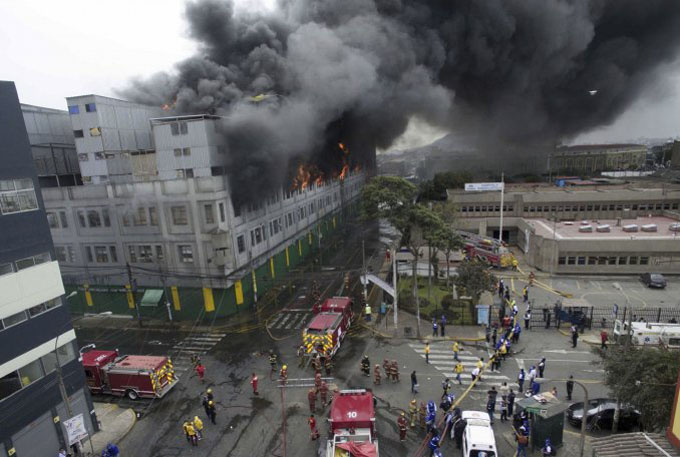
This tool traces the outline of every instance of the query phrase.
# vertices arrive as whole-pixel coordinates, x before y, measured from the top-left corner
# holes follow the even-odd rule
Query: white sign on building
[[[83,414],[81,413],[63,422],[65,428],[68,436],[69,446],[81,441],[89,435],[87,431],[84,423]]]
[[[490,182],[486,183],[465,183],[465,191],[502,191],[504,186],[504,182]]]

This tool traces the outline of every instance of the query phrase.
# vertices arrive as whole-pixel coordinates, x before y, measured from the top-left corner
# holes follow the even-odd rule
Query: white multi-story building
[[[142,157],[153,152],[154,148],[149,119],[162,115],[162,109],[97,95],[82,95],[84,96],[67,97],[67,101],[83,182],[97,184],[113,181],[118,182],[132,182],[137,174],[137,179],[148,178],[149,171],[146,165],[149,160]]]

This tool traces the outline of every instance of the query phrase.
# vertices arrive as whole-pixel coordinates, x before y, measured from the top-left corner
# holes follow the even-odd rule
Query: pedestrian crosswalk
[[[432,366],[441,373],[443,377],[448,377],[455,386],[456,386],[454,368],[457,362],[454,359],[451,342],[435,342],[430,345],[429,361]],[[505,381],[510,385],[511,381],[508,377],[498,373],[491,372],[487,369],[475,386],[472,390],[474,392],[485,392],[494,386],[498,389]],[[477,364],[479,356],[473,355],[471,351],[463,349],[459,351],[458,358],[461,362],[464,368],[461,378],[462,385],[466,387],[472,383],[471,373]],[[409,343],[409,346],[424,359],[426,358],[423,343]]]
[[[268,324],[268,329],[281,330],[297,330],[302,329],[305,324],[309,321],[312,313],[307,311],[290,311],[284,310],[274,317],[271,320]]]
[[[192,357],[200,356],[207,353],[210,350],[226,336],[226,333],[206,332],[188,336],[173,346],[175,354],[172,358],[174,370],[177,375],[188,370],[193,369],[192,361]]]

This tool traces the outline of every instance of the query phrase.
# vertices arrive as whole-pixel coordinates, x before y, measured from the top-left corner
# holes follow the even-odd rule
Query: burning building
[[[126,265],[130,265],[138,289],[136,300],[149,306],[147,313],[156,309],[163,289],[167,300],[176,305],[173,311],[175,318],[195,315],[201,308],[182,305],[202,295],[208,309],[213,308],[222,315],[231,313],[261,294],[319,245],[319,240],[339,226],[342,208],[352,203],[359,195],[366,175],[360,165],[352,163],[349,147],[335,144],[332,152],[337,158],[337,169],[302,161],[279,187],[255,190],[245,198],[235,199],[230,177],[241,172],[240,164],[229,160],[229,142],[221,130],[225,118],[212,114],[203,114],[163,117],[164,112],[124,101],[95,96],[68,98],[73,128],[83,132],[75,141],[85,186],[42,189],[47,213],[66,287],[89,292],[80,296],[83,308],[104,304],[128,308],[125,287],[130,282]],[[102,116],[108,124],[102,127]]]

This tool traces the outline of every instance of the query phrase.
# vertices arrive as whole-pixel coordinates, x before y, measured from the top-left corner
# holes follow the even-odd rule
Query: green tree
[[[601,354],[605,373],[605,383],[610,389],[613,397],[618,399],[623,404],[632,404],[640,413],[644,430],[661,431],[667,427],[669,423],[678,374],[680,370],[680,353],[654,348],[641,348],[631,347],[627,349],[623,346],[612,346],[606,350],[596,350]]]
[[[418,324],[417,332],[420,337],[420,304],[417,286],[417,263],[427,235],[432,231],[439,230],[443,225],[442,221],[433,211],[426,207],[415,203],[417,191],[415,186],[402,178],[391,176],[379,176],[372,179],[362,190],[361,211],[363,219],[383,218],[388,220],[401,236],[401,245],[406,246],[413,257],[412,270],[413,297],[416,303],[416,313]]]
[[[447,199],[446,189],[463,188],[465,183],[473,180],[472,176],[469,172],[447,171],[448,172],[436,173],[432,180],[425,181],[420,185],[419,194],[419,200],[424,200],[443,201]]]
[[[439,249],[445,254],[446,262],[446,282],[447,288],[450,287],[450,260],[453,253],[461,249],[463,245],[462,238],[452,228],[445,226],[438,236]]]
[[[457,269],[458,276],[455,281],[456,286],[464,289],[468,296],[472,297],[472,302],[471,306],[477,305],[483,292],[490,292],[494,291],[497,283],[497,279],[488,268],[488,266],[476,260],[471,261],[465,261],[460,264]]]

